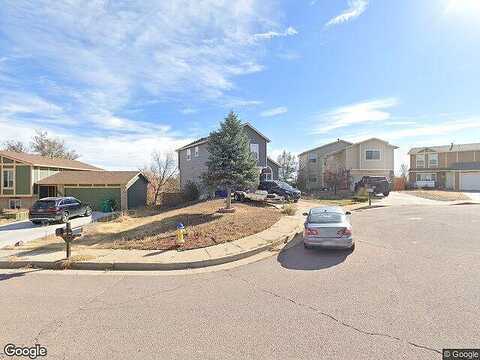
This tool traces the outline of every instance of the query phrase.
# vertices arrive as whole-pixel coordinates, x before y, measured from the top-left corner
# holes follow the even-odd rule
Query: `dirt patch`
[[[405,191],[405,193],[419,197],[432,200],[443,201],[454,201],[465,200],[469,200],[471,199],[461,192],[448,191],[438,190],[413,190],[411,191]]]
[[[187,231],[187,235],[185,239],[184,249],[191,249],[209,246],[236,240],[264,230],[270,227],[279,220],[282,215],[279,210],[271,207],[252,204],[243,204],[237,203],[233,205],[236,209],[235,213],[217,213],[218,209],[224,206],[224,200],[213,200],[182,208],[155,214],[153,213],[137,214],[133,216],[123,216],[109,223],[97,223],[87,228],[83,237],[75,241],[75,246],[88,246],[98,248],[129,249],[158,250],[167,250],[175,248],[175,231],[178,223],[183,223]]]

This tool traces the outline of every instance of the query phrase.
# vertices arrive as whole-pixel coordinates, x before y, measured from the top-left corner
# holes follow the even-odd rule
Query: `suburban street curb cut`
[[[127,271],[180,270],[201,268],[223,264],[236,261],[250,257],[265,251],[269,251],[280,245],[289,243],[295,236],[301,232],[303,228],[299,225],[292,231],[267,244],[252,249],[235,254],[217,258],[198,261],[171,263],[151,263],[117,262],[71,262],[66,267],[65,260],[61,260],[53,262],[41,261],[0,261],[0,269],[38,268],[45,269],[61,270],[65,269],[80,270]]]

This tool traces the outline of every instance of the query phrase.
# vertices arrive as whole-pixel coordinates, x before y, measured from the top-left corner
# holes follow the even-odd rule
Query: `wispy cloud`
[[[272,117],[284,114],[288,111],[288,108],[283,106],[282,107],[278,107],[266,110],[261,112],[260,115],[260,116],[265,117]]]
[[[224,103],[224,107],[234,109],[244,107],[256,106],[262,104],[263,102],[259,100],[249,100],[238,98],[233,98],[226,100]]]
[[[327,112],[318,114],[314,119],[315,125],[314,133],[321,134],[327,133],[333,130],[357,124],[364,123],[384,121],[391,118],[391,114],[385,110],[395,106],[399,103],[396,98],[383,98],[385,99],[380,99],[362,102],[336,108]]]
[[[258,32],[265,29],[280,26],[263,1],[254,0],[232,4],[219,0],[198,1],[193,3],[188,0],[135,2],[86,2],[79,0],[64,2],[41,0],[34,4],[25,0],[4,3],[0,31],[6,35],[5,50],[33,59],[36,65],[49,73],[50,85],[63,87],[63,98],[78,110],[88,106],[88,112],[94,112],[98,109],[115,112],[127,105],[132,106],[137,94],[142,93],[142,101],[149,97],[159,100],[195,96],[200,99],[217,101],[235,88],[234,79],[239,76],[262,71],[260,43],[251,39],[270,39],[277,36],[289,36],[298,33],[292,26],[281,32]],[[4,68],[6,61],[2,58],[0,67]],[[12,61],[11,70],[15,70],[15,65]]]
[[[183,109],[180,112],[185,115],[193,114],[198,112],[198,110],[193,108],[188,107]]]
[[[348,8],[346,9],[340,14],[334,17],[327,22],[324,26],[329,27],[335,25],[344,23],[352,20],[364,13],[368,6],[368,0],[348,0]]]
[[[133,152],[132,159],[142,155],[136,150],[146,146],[142,156],[149,158],[148,150],[156,144],[173,150],[182,134],[174,133],[163,119],[138,111],[152,100],[152,108],[164,102],[190,105],[190,100],[233,109],[261,104],[261,100],[240,98],[236,82],[238,77],[263,71],[263,48],[269,39],[297,35],[296,29],[282,25],[272,0],[251,0],[232,3],[220,0],[191,1],[187,0],[115,1],[94,1],[72,0],[68,1],[40,0],[33,3],[27,0],[16,0],[2,3],[2,11],[0,53],[9,54],[7,58],[0,56],[0,133],[2,138],[15,137],[15,130],[41,128],[63,136],[74,130],[81,135],[72,139],[78,151],[85,154],[88,161],[95,141],[105,139],[105,147],[118,148],[123,159],[129,158],[128,151]],[[181,113],[193,113],[196,109],[187,107]],[[125,164],[120,158],[118,162],[112,158],[111,164]]]
[[[253,37],[256,40],[271,39],[277,37],[283,37],[297,35],[298,31],[294,28],[290,26],[283,31],[284,32],[269,31],[267,32],[254,34]]]

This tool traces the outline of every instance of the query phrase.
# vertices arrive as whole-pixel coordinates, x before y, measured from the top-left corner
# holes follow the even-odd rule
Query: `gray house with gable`
[[[176,150],[178,155],[178,163],[180,178],[180,184],[183,189],[188,182],[194,182],[202,189],[202,174],[206,172],[207,168],[206,164],[209,157],[208,146],[208,137],[203,137]],[[268,157],[267,152],[267,145],[271,140],[256,129],[250,123],[244,123],[244,128],[250,141],[250,149],[257,160],[257,164],[260,174],[260,180],[277,180],[279,172],[280,165],[276,162]]]

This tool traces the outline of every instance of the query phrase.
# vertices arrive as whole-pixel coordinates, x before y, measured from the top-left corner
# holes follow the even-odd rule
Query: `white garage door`
[[[460,182],[461,190],[476,190],[480,191],[480,172],[476,173],[471,172],[473,173],[461,173],[460,176]]]

